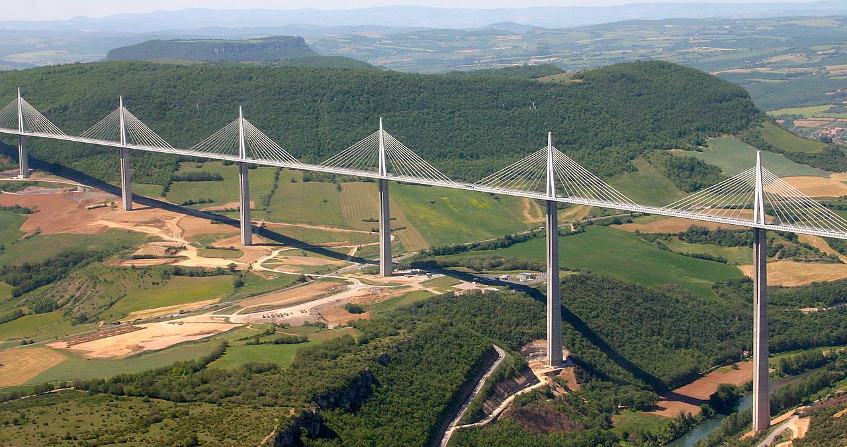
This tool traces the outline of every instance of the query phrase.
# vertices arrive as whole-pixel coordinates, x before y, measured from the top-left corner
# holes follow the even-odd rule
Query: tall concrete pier
[[[26,144],[26,137],[19,135],[18,142],[19,164],[19,178],[28,178],[29,176],[28,156]]]
[[[560,367],[563,363],[562,319],[561,314],[561,289],[559,267],[557,201],[546,201],[546,211],[547,217],[546,221],[547,289],[547,357],[549,366]]]
[[[129,150],[126,148],[120,148],[120,172],[122,196],[122,206],[123,210],[128,211],[132,210],[132,204],[133,198],[131,186],[131,178],[129,158]]]
[[[380,275],[386,277],[391,276],[393,271],[391,240],[390,218],[389,197],[389,185],[387,180],[381,179],[378,180],[379,190],[379,230],[380,252]]]
[[[553,200],[546,200],[546,250],[547,282],[547,357],[549,366],[558,367],[564,363],[563,355],[562,327],[561,310],[561,290],[559,266],[558,231],[558,211],[557,202]],[[548,198],[555,199],[556,195],[554,163],[554,149],[552,143],[552,133],[548,133],[547,160],[547,182],[546,194]]]
[[[767,301],[767,291],[766,268],[767,253],[766,230],[759,228],[755,228],[753,245],[754,253],[754,310],[753,333],[754,337],[753,348],[754,373],[753,378],[753,429],[758,432],[767,429],[770,424],[769,386],[768,377],[769,368],[768,363],[769,350],[768,343]]]
[[[381,178],[378,180],[379,200],[379,230],[380,252],[380,275],[384,277],[388,277],[392,275],[393,271],[392,256],[391,239],[389,195],[389,187],[388,182],[385,178],[387,175],[387,168],[385,150],[385,141],[382,117],[379,121],[379,174]]]
[[[766,229],[759,227],[753,227],[754,239],[753,243],[754,259],[754,285],[753,358],[754,364],[753,387],[753,430],[757,432],[767,429],[770,425],[770,410],[768,372],[769,372],[768,361],[769,354],[768,339],[767,304],[767,275],[766,271],[767,255]],[[764,193],[762,177],[761,156],[757,151],[753,219],[754,223],[758,225],[767,225],[764,207]]]
[[[240,217],[241,243],[244,247],[252,245],[252,227],[251,220],[250,199],[249,184],[248,163],[238,162],[239,176]]]

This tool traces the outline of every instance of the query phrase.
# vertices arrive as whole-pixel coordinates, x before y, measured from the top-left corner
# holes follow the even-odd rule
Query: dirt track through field
[[[535,223],[544,222],[545,218],[544,213],[536,202],[528,198],[522,198],[521,202],[522,204],[522,210],[521,210],[524,222],[527,223]]]

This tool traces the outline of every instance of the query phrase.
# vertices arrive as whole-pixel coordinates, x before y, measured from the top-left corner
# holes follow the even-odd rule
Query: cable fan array
[[[173,147],[125,108],[123,108],[123,112],[125,132],[126,144],[130,145],[152,147],[169,150],[173,150]],[[80,135],[81,138],[88,138],[103,141],[109,141],[121,144],[120,126],[121,112],[121,108],[119,107]]]
[[[249,121],[237,118],[202,141],[192,147],[189,151],[207,154],[221,155],[240,158],[240,133],[241,121],[244,126],[244,133],[245,159],[261,160],[300,165],[299,161],[252,124]]]
[[[66,134],[54,124],[45,117],[26,101],[20,97],[23,122],[23,131],[31,133],[58,136],[66,136]],[[0,110],[0,128],[15,131],[19,130],[18,109],[18,103],[16,99]]]
[[[586,199],[593,201],[632,205],[636,205],[633,201],[584,168],[569,157],[554,147],[545,147],[517,162],[480,180],[476,185],[484,186],[496,189],[502,189],[540,193],[546,193],[547,183],[547,163],[548,153],[552,148],[552,157],[555,180],[556,196]]]
[[[762,168],[763,198],[767,224],[782,227],[793,227],[837,233],[847,233],[847,220],[838,215],[809,197],[766,169]],[[662,209],[691,213],[695,215],[719,217],[731,221],[737,221],[744,224],[752,221],[756,182],[756,168],[751,168],[726,180],[668,205]]]
[[[453,184],[452,180],[431,165],[387,132],[382,131],[385,150],[385,166],[386,174],[393,177],[435,181],[444,183]],[[333,167],[347,170],[379,173],[380,169],[380,131],[377,131],[323,162],[322,166]]]

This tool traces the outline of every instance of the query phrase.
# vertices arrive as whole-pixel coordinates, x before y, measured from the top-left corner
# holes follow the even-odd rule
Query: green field
[[[707,163],[721,168],[725,175],[732,176],[755,166],[756,150],[742,141],[732,137],[721,137],[709,140],[708,147],[701,152],[687,151],[673,153],[677,156],[694,156]],[[830,173],[794,162],[779,154],[763,150],[761,154],[763,167],[780,177],[795,176],[809,176],[828,177]]]
[[[84,324],[73,326],[67,319],[63,319],[63,313],[60,309],[52,312],[40,314],[28,315],[0,325],[0,340],[17,339],[25,337],[32,339],[34,341],[41,341],[69,335],[93,329],[97,325],[91,324]]]
[[[140,372],[150,369],[167,366],[179,361],[193,360],[207,355],[220,344],[218,339],[209,339],[180,344],[163,350],[146,352],[120,359],[88,359],[68,351],[61,351],[69,357],[52,368],[36,376],[26,383],[33,384],[57,381],[80,379],[105,378],[120,374],[128,374]]]
[[[366,306],[367,310],[376,314],[393,310],[397,308],[436,296],[428,291],[420,291],[414,291],[408,292],[398,297],[381,302]]]
[[[264,218],[273,222],[292,222],[346,228],[351,228],[346,222],[341,212],[341,205],[339,199],[340,191],[337,184],[318,182],[303,182],[303,172],[283,170],[280,174],[278,187],[265,212],[256,212],[254,218]],[[258,201],[258,195],[253,199]]]
[[[188,205],[192,208],[200,209],[213,206],[220,206],[230,203],[235,203],[239,202],[238,169],[237,165],[224,166],[222,162],[206,162],[202,163],[188,162],[182,162],[176,175],[194,172],[206,172],[214,174],[219,174],[223,177],[223,181],[183,181],[173,182],[166,196],[167,200],[173,203],[180,204],[190,201],[207,200],[212,202],[192,205]],[[249,170],[250,195],[255,208],[261,208],[260,199],[271,190],[275,168],[266,167]]]
[[[175,276],[170,278],[167,282],[163,282],[153,285],[146,285],[142,288],[131,288],[126,291],[126,295],[119,300],[99,317],[108,320],[121,318],[135,311],[150,309],[169,306],[182,305],[198,301],[224,297],[232,291],[233,287],[232,277],[228,275],[221,276],[201,277],[187,277]]]
[[[714,282],[742,276],[741,272],[734,266],[692,258],[659,249],[631,233],[607,227],[599,227],[589,226],[584,233],[560,238],[560,262],[562,267],[575,270],[586,269],[606,274],[624,280],[650,286],[656,286],[669,283],[680,285],[699,297],[714,297],[711,287]],[[545,260],[545,241],[542,237],[495,252],[499,255],[542,262]]]
[[[797,115],[805,118],[818,117],[825,117],[830,116],[823,112],[825,112],[830,109],[833,105],[821,105],[817,106],[797,107],[779,109],[767,112],[772,116],[787,115]]]
[[[799,137],[776,125],[770,122],[765,122],[761,128],[761,135],[766,142],[784,151],[789,152],[818,153],[823,151],[827,145],[821,142],[807,139]]]
[[[162,191],[162,185],[153,184],[133,183],[132,186],[133,193],[139,195],[147,197],[161,197]]]
[[[7,246],[20,239],[23,234],[19,229],[26,219],[26,216],[8,211],[0,211],[0,243],[4,248],[0,252],[5,251]]]
[[[606,180],[613,187],[637,203],[648,205],[665,205],[687,195],[677,187],[651,164],[645,159],[639,158],[631,162],[637,168],[636,172],[625,173]]]
[[[402,209],[412,224],[430,244],[437,246],[492,238],[528,229],[533,226],[524,222],[521,213],[520,199],[511,197],[495,197],[478,193],[445,188],[414,186],[403,184],[391,184],[391,197]]]
[[[243,342],[233,342],[223,356],[209,366],[214,367],[229,369],[238,367],[248,363],[274,363],[283,367],[289,366],[293,361],[297,351],[303,347],[310,346],[344,335],[356,335],[356,330],[348,327],[323,331],[319,331],[315,328],[309,327],[283,329],[278,332],[300,335],[307,335],[309,339],[307,343],[291,344],[273,344],[247,345]]]
[[[0,264],[16,265],[28,262],[40,262],[53,257],[62,252],[69,250],[108,250],[124,246],[136,246],[153,239],[142,233],[124,230],[111,229],[96,235],[74,234],[52,234],[48,235],[40,234],[6,245],[4,250],[0,253]]]
[[[726,259],[729,264],[736,265],[752,264],[753,255],[752,248],[748,247],[724,247],[711,244],[694,244],[681,241],[677,237],[672,237],[667,240],[662,240],[663,243],[674,252],[683,253],[688,253],[705,254]]]
[[[203,257],[214,258],[223,258],[236,259],[242,256],[243,252],[237,249],[217,248],[199,248],[198,251],[198,255]]]
[[[378,242],[378,233],[364,232],[323,230],[318,228],[311,228],[293,225],[289,226],[277,225],[268,224],[266,228],[270,231],[295,240],[293,244],[303,243],[312,245],[336,242],[346,242],[352,245],[373,243]]]
[[[243,275],[244,285],[237,289],[233,290],[231,294],[226,297],[223,301],[230,301],[271,292],[279,290],[293,285],[299,278],[299,276],[275,273],[266,278],[251,272],[248,272]]]
[[[630,433],[634,433],[638,431],[643,431],[656,434],[669,423],[670,419],[665,417],[636,411],[625,410],[617,414],[612,416],[613,432],[620,434],[624,432]]]
[[[421,283],[421,285],[426,287],[431,288],[438,290],[442,292],[447,292],[453,290],[452,286],[456,285],[461,283],[462,281],[452,277],[448,276],[444,276],[442,277],[428,280]]]

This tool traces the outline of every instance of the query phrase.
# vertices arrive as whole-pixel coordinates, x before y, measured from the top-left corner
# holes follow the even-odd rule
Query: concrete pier
[[[393,269],[392,258],[389,197],[389,188],[387,180],[381,179],[378,181],[379,189],[379,229],[380,251],[380,275],[384,277],[388,277],[392,275]]]
[[[19,178],[29,178],[29,173],[28,156],[26,144],[26,137],[19,135],[18,142],[19,164]]]
[[[753,244],[754,254],[754,323],[753,332],[754,336],[753,347],[754,366],[753,385],[753,430],[757,432],[767,429],[770,425],[769,385],[768,380],[768,357],[769,353],[768,340],[767,305],[767,282],[766,271],[767,251],[766,230],[761,228],[754,228],[754,240]]]
[[[129,158],[129,150],[126,148],[120,148],[120,172],[122,196],[122,206],[123,210],[128,211],[132,210],[132,204],[133,198],[131,184],[131,178]]]
[[[241,245],[248,246],[252,245],[252,228],[250,202],[248,163],[238,162],[239,174],[239,185],[240,209]]]
[[[548,199],[546,203],[546,218],[547,292],[547,357],[549,366],[556,367],[562,366],[564,362],[563,355],[561,306],[561,289],[559,269],[558,229],[557,202]]]

